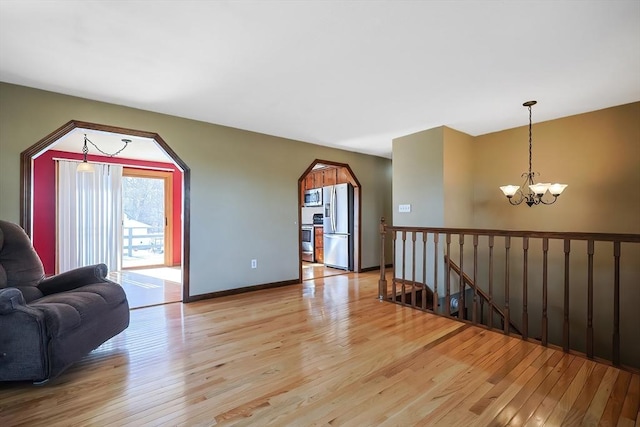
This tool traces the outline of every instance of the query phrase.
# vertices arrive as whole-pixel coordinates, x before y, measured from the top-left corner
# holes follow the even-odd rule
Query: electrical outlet
[[[251,262],[251,267],[252,269],[256,269],[257,267],[257,259],[252,259]]]
[[[403,213],[410,213],[411,211],[411,204],[400,204],[398,207],[398,212]]]

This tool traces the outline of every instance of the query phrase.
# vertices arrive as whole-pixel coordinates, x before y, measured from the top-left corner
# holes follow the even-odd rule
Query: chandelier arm
[[[554,197],[552,201],[546,201],[542,199],[542,197],[539,198],[539,203],[546,205],[550,205],[556,202],[558,196],[552,196]]]
[[[97,145],[87,138],[86,134],[85,133],[84,140],[85,140],[83,149],[83,153],[85,152],[85,148],[87,148],[88,153],[88,149],[85,142],[89,142],[98,151],[102,154],[109,157],[114,157],[123,151],[131,141],[127,139],[121,139],[124,143],[123,147],[114,153],[112,154],[107,153],[101,150]]]
[[[515,200],[514,202],[513,197],[509,197],[508,200],[510,204],[516,206],[521,204],[525,199],[525,198],[521,196],[516,202]]]

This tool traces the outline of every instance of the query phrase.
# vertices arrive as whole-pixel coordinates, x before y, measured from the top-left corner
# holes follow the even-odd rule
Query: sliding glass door
[[[122,187],[123,216],[122,239],[123,243],[122,264],[123,269],[141,267],[171,265],[171,202],[171,174],[167,172],[125,168],[123,172]]]

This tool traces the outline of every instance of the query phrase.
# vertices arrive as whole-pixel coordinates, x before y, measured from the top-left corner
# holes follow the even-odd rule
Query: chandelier
[[[500,189],[508,199],[509,203],[513,205],[519,205],[524,201],[529,207],[540,204],[549,205],[554,203],[567,186],[566,184],[553,183],[535,183],[534,178],[537,172],[532,172],[532,107],[538,101],[527,101],[522,105],[528,108],[529,112],[529,170],[520,176],[525,179],[522,186],[512,185],[501,186]],[[543,198],[548,192],[553,198]],[[522,189],[526,187],[529,190],[525,194]]]
[[[104,155],[108,157],[113,157],[117,155],[123,151],[131,141],[130,139],[123,139],[121,140],[124,144],[122,148],[112,154],[107,153],[103,151],[94,143],[88,139],[86,134],[84,134],[84,142],[82,150],[83,156],[83,160],[77,167],[77,172],[86,172],[93,173],[95,170],[93,164],[87,162],[88,147],[87,142],[88,142],[99,152]]]

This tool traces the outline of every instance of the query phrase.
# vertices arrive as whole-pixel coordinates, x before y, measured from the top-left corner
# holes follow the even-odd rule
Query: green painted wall
[[[260,284],[298,279],[298,179],[316,158],[349,164],[362,186],[362,268],[379,266],[379,221],[382,216],[390,217],[391,193],[391,163],[388,159],[325,147],[211,124],[8,84],[0,82],[0,218],[18,222],[20,209],[20,153],[70,120],[76,120],[158,133],[191,169],[191,261],[190,282],[191,296]],[[250,269],[250,259],[258,259],[258,269]]]

